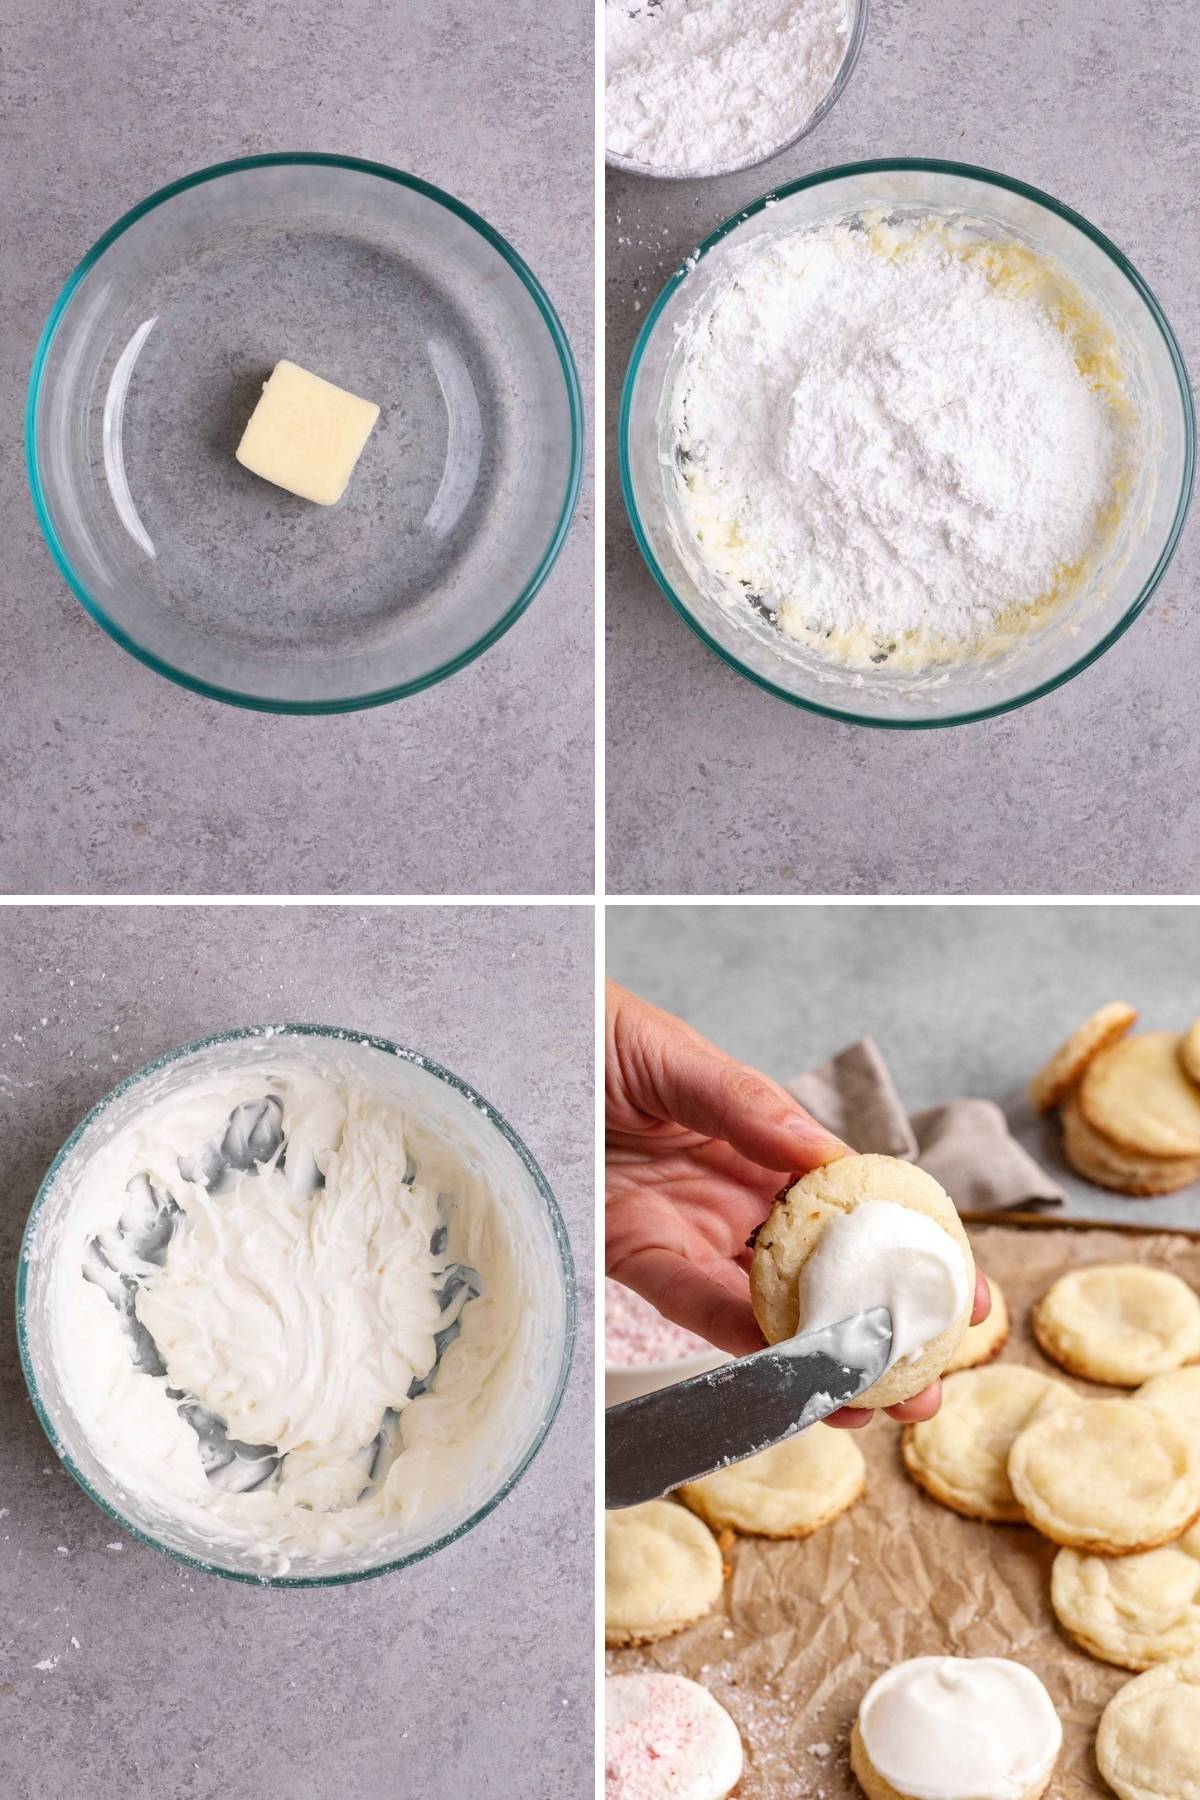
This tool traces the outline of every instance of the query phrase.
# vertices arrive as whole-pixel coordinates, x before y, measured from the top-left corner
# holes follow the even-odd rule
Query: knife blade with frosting
[[[606,1509],[633,1506],[770,1448],[856,1400],[881,1376],[892,1350],[892,1320],[886,1307],[876,1307],[611,1407],[605,1413]]]

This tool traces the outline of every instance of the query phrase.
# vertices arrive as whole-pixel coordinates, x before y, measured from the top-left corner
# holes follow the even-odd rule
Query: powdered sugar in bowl
[[[809,133],[837,101],[855,67],[867,30],[868,0],[605,0],[605,138],[607,163],[622,171],[670,179],[713,177],[752,167],[783,152]]]
[[[1172,556],[1187,510],[1194,455],[1194,415],[1181,354],[1153,294],[1118,249],[1083,219],[1026,184],[965,165],[904,160],[830,169],[776,191],[722,225],[672,278],[651,310],[630,362],[618,428],[623,488],[636,539],[659,586],[700,637],[748,678],[794,704],[854,722],[899,727],[959,723],[1002,712],[1052,690],[1106,650],[1144,607]]]
[[[660,1315],[650,1304],[618,1282],[608,1278],[605,1283],[605,1406],[612,1406],[707,1371],[729,1360],[728,1355]]]

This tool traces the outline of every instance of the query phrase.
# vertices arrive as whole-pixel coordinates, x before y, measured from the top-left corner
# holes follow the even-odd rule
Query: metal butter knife
[[[879,1378],[890,1356],[893,1324],[886,1308],[878,1307],[835,1324],[774,1344],[756,1353],[609,1408],[605,1413],[606,1509],[637,1505],[771,1447],[853,1401]],[[854,1344],[854,1363],[845,1362],[846,1344]]]

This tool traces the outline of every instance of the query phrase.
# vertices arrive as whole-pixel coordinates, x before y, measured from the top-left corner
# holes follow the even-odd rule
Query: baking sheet
[[[862,1800],[848,1762],[848,1736],[858,1701],[874,1678],[897,1661],[924,1654],[1011,1656],[1033,1669],[1047,1685],[1064,1725],[1064,1747],[1048,1793],[1055,1800],[1111,1795],[1096,1768],[1092,1745],[1101,1710],[1131,1674],[1093,1660],[1060,1635],[1049,1604],[1049,1574],[1056,1548],[1028,1527],[991,1525],[966,1520],[931,1500],[908,1479],[899,1458],[900,1427],[881,1414],[857,1439],[867,1459],[867,1488],[862,1500],[830,1525],[798,1543],[735,1538],[728,1552],[729,1578],[715,1612],[688,1631],[653,1647],[607,1652],[610,1673],[651,1666],[688,1675],[707,1686],[738,1723],[747,1756],[737,1800]],[[1200,1244],[1183,1236],[986,1225],[969,1229],[979,1267],[1000,1280],[1012,1310],[1012,1334],[1001,1356],[1053,1372],[1082,1393],[1114,1393],[1067,1377],[1042,1357],[1028,1329],[1029,1306],[1058,1275],[1085,1264],[1117,1260],[1157,1263],[1200,1288]]]

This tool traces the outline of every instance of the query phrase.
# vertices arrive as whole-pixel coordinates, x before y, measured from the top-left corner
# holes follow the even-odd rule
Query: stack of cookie
[[[1101,1007],[1072,1034],[1030,1083],[1029,1098],[1038,1113],[1060,1109],[1065,1156],[1078,1173],[1096,1185],[1138,1197],[1171,1193],[1200,1180],[1200,1020],[1185,1033],[1154,1031],[1130,1035],[1137,1011],[1122,1001]]]
[[[1181,1797],[1200,1789],[1170,1784],[1200,1748],[1200,1298],[1177,1275],[1141,1264],[1101,1264],[1063,1275],[1031,1312],[1032,1332],[1045,1355],[1071,1375],[1129,1395],[1094,1397],[1034,1368],[1004,1362],[949,1376],[937,1417],[904,1429],[901,1454],[908,1473],[934,1500],[972,1519],[1028,1524],[1060,1547],[1052,1568],[1050,1600],[1065,1635],[1097,1660],[1146,1673],[1118,1693],[1104,1713],[1097,1742],[1099,1767],[1118,1795]]]

